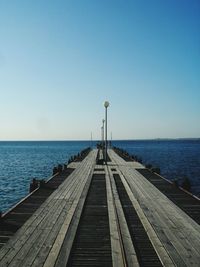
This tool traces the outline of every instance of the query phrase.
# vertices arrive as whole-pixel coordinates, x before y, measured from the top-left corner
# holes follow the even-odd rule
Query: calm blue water
[[[53,167],[60,163],[63,164],[73,155],[78,153],[83,149],[91,145],[91,142],[87,141],[41,141],[39,142],[0,142],[0,210],[5,211],[17,202],[28,193],[30,181],[34,178],[47,178],[51,176]],[[177,179],[181,180],[185,175],[191,179],[193,193],[200,195],[200,140],[181,140],[159,141],[152,141],[114,141],[113,144],[126,150],[131,154],[139,155],[142,158],[144,163],[148,163],[160,167],[162,175],[169,179]]]
[[[72,142],[68,141],[64,142],[44,141],[37,142],[33,141],[34,142],[0,142],[0,210],[4,211],[11,207],[12,205],[16,203],[29,192],[29,185],[33,178],[43,179],[51,176],[53,167],[59,164],[63,164],[68,161],[71,156],[76,154],[85,148],[90,146],[90,142],[78,142],[80,141]]]

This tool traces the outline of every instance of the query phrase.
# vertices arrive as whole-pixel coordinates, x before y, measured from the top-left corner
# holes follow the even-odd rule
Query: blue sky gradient
[[[0,140],[46,140],[89,139],[92,131],[94,140],[100,138],[101,121],[104,115],[103,100],[110,100],[108,132],[112,132],[114,139],[132,139],[200,137],[200,1],[189,0],[131,0],[124,1],[104,0],[80,0],[68,1],[22,0],[14,1],[0,0]]]

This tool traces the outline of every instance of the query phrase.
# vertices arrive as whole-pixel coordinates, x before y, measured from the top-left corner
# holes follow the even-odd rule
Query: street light
[[[102,123],[103,123],[102,126],[102,150],[104,147],[104,126],[105,120],[103,118]]]
[[[107,109],[109,106],[109,102],[107,101],[104,102],[105,112],[105,164],[107,164]]]

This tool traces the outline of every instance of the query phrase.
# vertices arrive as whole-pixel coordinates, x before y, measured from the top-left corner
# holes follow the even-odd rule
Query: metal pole
[[[103,123],[101,129],[101,141],[100,150],[97,152],[100,152],[100,154],[99,158],[101,158],[101,164],[103,164],[104,160],[104,120],[103,118],[102,123]]]
[[[107,166],[107,107],[105,107],[105,163]]]
[[[102,144],[104,149],[104,126],[105,120],[103,118],[102,123],[103,121],[103,127],[102,125],[103,129],[102,136],[103,143]]]
[[[104,140],[103,136],[103,132],[104,130],[102,125],[101,130],[101,145],[103,149],[103,138]]]
[[[109,102],[107,101],[104,102],[105,112],[105,156],[104,161],[105,159],[105,163],[107,166],[107,109],[109,106]]]

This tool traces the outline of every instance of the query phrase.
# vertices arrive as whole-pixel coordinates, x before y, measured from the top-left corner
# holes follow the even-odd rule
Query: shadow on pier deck
[[[107,166],[97,164],[97,150],[93,150],[82,161],[71,163],[70,167],[54,177],[46,187],[36,191],[5,215],[1,222],[1,231],[4,231],[5,238],[1,237],[2,244],[5,243],[0,252],[0,266],[25,266],[45,267],[56,266],[120,266],[199,266],[200,254],[199,200],[176,188],[158,175],[150,172],[142,165],[136,162],[127,162],[112,150],[108,151],[109,161]]]

